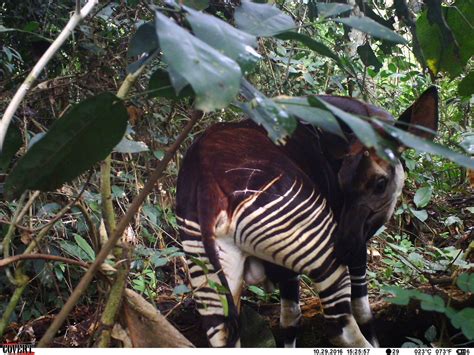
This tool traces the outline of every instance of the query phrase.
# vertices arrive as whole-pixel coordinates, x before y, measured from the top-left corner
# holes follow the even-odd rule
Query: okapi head
[[[357,138],[352,137],[348,143],[340,142],[334,136],[329,139],[325,139],[329,146],[329,154],[333,154],[338,162],[337,178],[342,198],[338,219],[338,226],[335,247],[338,258],[346,264],[356,263],[350,256],[356,254],[362,248],[366,248],[366,243],[383,224],[390,218],[393,213],[397,199],[401,193],[404,180],[404,172],[400,162],[393,165],[377,156],[374,150],[365,148]],[[400,117],[395,126],[426,139],[432,139],[438,127],[438,97],[436,87],[431,87],[422,94]],[[386,119],[394,120],[388,113],[370,105],[360,103],[347,98],[331,97],[320,97],[345,111],[364,116],[376,116]],[[395,142],[400,152],[404,149],[400,142]],[[334,148],[335,141],[338,147]]]

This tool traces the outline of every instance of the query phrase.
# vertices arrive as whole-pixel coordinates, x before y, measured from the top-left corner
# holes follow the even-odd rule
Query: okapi
[[[285,347],[294,347],[301,312],[299,305],[299,274],[306,274],[312,279],[322,304],[329,339],[335,346],[356,347],[378,346],[372,323],[373,319],[369,304],[366,279],[367,241],[391,217],[404,182],[404,172],[400,161],[393,165],[378,157],[373,149],[366,149],[352,132],[346,132],[347,141],[301,121],[285,145],[277,146],[268,137],[264,129],[248,119],[238,123],[218,123],[209,128],[191,145],[184,159],[178,176],[176,213],[183,247],[187,256],[190,282],[210,345],[214,347],[240,346],[239,321],[238,316],[243,282],[253,284],[268,280],[279,286],[281,301],[280,326],[285,330]],[[426,90],[401,116],[395,125],[427,139],[434,136],[426,130],[412,125],[417,125],[436,132],[438,122],[438,99],[436,87]],[[348,97],[318,96],[323,100],[349,113],[393,121],[392,115],[381,109]]]

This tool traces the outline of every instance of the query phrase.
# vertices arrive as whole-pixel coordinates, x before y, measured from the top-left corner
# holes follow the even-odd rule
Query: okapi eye
[[[385,177],[378,177],[376,181],[374,187],[374,193],[377,194],[382,194],[385,190],[387,186],[388,179]]]

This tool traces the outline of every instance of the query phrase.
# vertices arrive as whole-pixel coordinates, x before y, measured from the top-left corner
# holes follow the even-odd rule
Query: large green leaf
[[[190,24],[195,35],[200,39],[230,58],[238,62],[244,72],[250,71],[254,66],[256,62],[260,59],[260,55],[255,50],[257,43],[256,37],[247,33],[237,29],[216,17],[199,12],[186,7],[185,8],[188,13],[187,19]]]
[[[345,137],[337,120],[331,112],[326,110],[311,106],[308,102],[307,98],[303,97],[277,97],[273,100],[281,106],[281,107],[292,115],[321,128],[328,132],[335,134],[345,139]]]
[[[407,42],[403,37],[384,26],[373,20],[368,17],[351,16],[346,18],[338,18],[332,19],[333,21],[347,25],[365,33],[369,34],[374,37],[386,40],[393,42],[402,44],[406,44]]]
[[[153,22],[149,22],[141,25],[132,37],[128,48],[127,57],[139,56],[144,53],[150,53],[158,49],[158,41],[155,28]]]
[[[357,137],[363,144],[365,147],[369,148],[373,147],[379,156],[392,162],[396,162],[396,156],[393,151],[393,147],[390,146],[390,142],[386,141],[379,137],[372,126],[368,121],[350,113],[344,111],[335,106],[332,105],[322,99],[312,96],[308,98],[308,102],[313,106],[328,110],[334,115],[348,125]]]
[[[297,125],[296,121],[288,112],[261,93],[243,78],[242,83],[242,94],[250,102],[239,104],[240,108],[254,121],[265,128],[270,138],[277,144],[284,143],[287,137],[293,133]]]
[[[473,28],[474,20],[474,0],[459,0],[454,3],[452,7],[442,7],[442,14],[445,21],[456,40],[458,47],[451,41],[447,40],[443,29],[436,23],[430,23],[426,10],[419,16],[416,22],[416,32],[426,63],[429,68],[435,75],[440,71],[448,72],[453,77],[459,75],[463,69],[470,57],[474,55],[474,32]]]
[[[194,96],[194,93],[190,85],[181,77],[177,80],[183,79],[184,87],[181,87],[180,83],[175,84],[180,88],[178,95],[176,92],[171,80],[171,73],[163,69],[159,68],[151,75],[148,86],[149,93],[149,97],[163,97],[174,100],[178,100],[182,99],[186,97]]]
[[[156,28],[160,46],[163,52],[163,59],[175,74],[179,73],[192,87],[196,95],[196,107],[205,112],[226,107],[237,95],[242,74],[239,66],[235,61],[229,58],[199,39],[195,37],[168,18],[156,11]]]
[[[186,6],[191,7],[197,10],[203,10],[209,7],[209,0],[182,0],[182,3]]]
[[[330,49],[324,44],[313,39],[306,35],[299,33],[291,31],[287,31],[279,34],[274,37],[284,40],[294,40],[298,41],[317,53],[324,56],[334,59],[340,65],[340,58]]]
[[[372,66],[374,67],[374,71],[377,72],[381,69],[383,65],[378,59],[370,45],[368,41],[365,44],[357,47],[357,53],[358,53],[361,60],[363,62],[365,66]]]
[[[353,6],[348,4],[334,3],[324,3],[318,2],[317,5],[318,12],[320,16],[325,17],[331,17],[340,15],[344,13],[350,12],[353,8]]]
[[[5,138],[3,145],[0,150],[0,173],[5,172],[10,164],[11,160],[22,144],[22,137],[20,132],[18,128],[15,124],[10,124],[7,130]]]
[[[251,2],[247,0],[242,0],[241,6],[236,9],[234,16],[237,27],[244,31],[257,36],[268,37],[296,28],[296,24],[291,17],[283,13],[277,8],[268,4],[259,4]]]
[[[128,115],[123,102],[111,93],[103,93],[88,99],[76,105],[63,117],[55,122],[44,136],[28,150],[26,154],[19,160],[7,178],[5,185],[6,197],[11,199],[17,197],[27,189],[46,191],[54,190],[84,172],[97,162],[105,158],[124,135],[127,125]]]
[[[458,164],[471,169],[474,169],[474,159],[465,155],[456,152],[431,141],[425,140],[413,134],[381,121],[377,120],[375,122],[394,138],[404,145],[410,148],[413,148],[418,151],[439,155],[444,157]]]

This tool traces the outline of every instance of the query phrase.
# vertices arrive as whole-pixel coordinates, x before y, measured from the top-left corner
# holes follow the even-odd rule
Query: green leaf
[[[383,65],[378,59],[368,41],[364,45],[360,46],[357,47],[357,53],[358,53],[361,60],[367,68],[369,66],[374,66],[374,71],[377,72],[381,69]]]
[[[435,326],[433,325],[432,325],[425,331],[424,335],[426,340],[427,340],[431,343],[435,341],[437,336],[437,331]]]
[[[394,286],[385,286],[384,285],[383,290],[392,294],[394,296],[389,298],[384,298],[384,300],[393,304],[402,305],[408,305],[409,302],[411,297],[413,296],[413,292],[411,290],[407,290],[400,288],[402,287]]]
[[[94,259],[90,259],[89,255],[78,245],[69,241],[62,241],[60,242],[59,242],[61,249],[70,255],[77,258],[77,259],[90,261]]]
[[[188,256],[189,259],[195,264],[201,267],[201,268],[206,276],[209,272],[209,270],[205,262],[204,263],[201,259],[194,257],[192,257]]]
[[[230,58],[236,61],[240,66],[243,72],[248,72],[254,67],[260,56],[255,50],[257,43],[256,37],[245,32],[239,30],[214,16],[209,15],[184,7],[188,13],[187,20],[190,24],[195,35],[200,39]]]
[[[323,43],[319,42],[304,34],[299,33],[291,31],[281,33],[275,36],[277,38],[283,40],[295,40],[303,44],[312,50],[319,54],[330,58],[336,61],[339,65],[339,66],[343,67],[339,57],[330,49],[325,45]]]
[[[128,114],[122,101],[110,93],[103,93],[85,100],[76,105],[67,113],[53,124],[48,132],[37,143],[33,145],[14,167],[7,179],[5,185],[6,197],[11,199],[17,197],[27,189],[33,190],[50,191],[59,187],[64,183],[70,181],[90,168],[97,162],[104,159],[123,136],[127,126]]]
[[[158,40],[155,28],[152,22],[148,22],[141,25],[132,37],[128,48],[127,57],[130,58],[135,56],[139,56],[144,53],[152,53],[158,49]]]
[[[112,197],[115,198],[122,198],[126,197],[126,194],[124,190],[120,187],[119,186],[113,185],[111,188],[112,193]]]
[[[157,226],[160,220],[161,213],[160,209],[156,206],[151,204],[145,204],[142,209],[143,214],[147,217],[150,222],[151,223],[155,226]]]
[[[345,139],[345,136],[341,129],[337,120],[331,112],[316,107],[312,107],[308,102],[307,97],[277,97],[272,99],[281,106],[281,107],[292,115],[301,119],[308,123],[309,123],[321,128],[326,131],[337,135]]]
[[[249,287],[248,285],[248,290],[260,297],[265,297],[266,293],[263,289],[259,287],[254,285],[250,285]]]
[[[430,311],[434,311],[438,312],[443,313],[445,309],[445,305],[444,301],[440,296],[436,295],[433,296],[425,294],[421,294],[423,295],[421,296],[416,297],[421,301],[420,305],[423,310]]]
[[[29,21],[23,28],[23,30],[29,32],[34,32],[38,30],[40,26],[40,24],[38,22],[34,21]]]
[[[277,144],[281,144],[285,142],[287,137],[290,136],[296,127],[296,120],[292,117],[284,110],[282,109],[271,100],[265,97],[254,100],[248,103],[241,104],[239,107],[253,120],[258,124],[263,126],[266,130],[270,138]]]
[[[422,208],[426,206],[430,201],[432,196],[432,190],[431,186],[428,186],[420,188],[416,191],[414,198],[414,202],[417,208]]]
[[[442,156],[458,164],[471,169],[474,169],[474,159],[465,155],[453,151],[449,149],[431,141],[425,140],[413,134],[381,121],[376,120],[377,124],[381,127],[394,138],[406,146],[415,149],[415,150]]]
[[[81,236],[77,234],[74,234],[74,238],[78,246],[87,254],[88,258],[88,260],[92,260],[91,261],[95,259],[95,253],[94,251],[87,241]]]
[[[20,131],[15,124],[10,124],[7,130],[3,145],[0,150],[0,173],[5,172],[9,166],[12,159],[22,144],[22,137]]]
[[[237,95],[239,88],[241,76],[240,66],[233,60],[223,55],[176,24],[168,18],[156,11],[156,28],[164,60],[172,70],[182,76],[192,87],[196,95],[196,108],[206,112],[226,107]]]
[[[221,304],[222,304],[224,317],[228,317],[229,313],[229,306],[227,298],[224,296],[220,296]]]
[[[186,6],[190,7],[197,10],[203,10],[209,7],[209,0],[182,0],[182,3]]]
[[[453,215],[446,217],[445,223],[444,221],[445,226],[450,226],[454,224],[459,224],[457,225],[461,226],[463,225],[463,221],[458,217]]]
[[[461,329],[464,334],[468,340],[474,340],[474,308],[465,308],[457,312],[453,312],[453,314],[448,315],[454,327],[458,329]]]
[[[418,219],[422,222],[426,221],[428,217],[428,215],[426,210],[416,210],[410,207],[409,208],[410,212]]]
[[[348,125],[357,137],[363,144],[366,148],[374,147],[378,155],[383,158],[395,162],[397,158],[386,141],[382,145],[382,138],[378,136],[370,123],[359,117],[344,111],[335,106],[331,105],[322,98],[318,98],[314,96],[308,97],[308,102],[313,106],[329,110],[338,118]]]
[[[143,152],[149,150],[148,146],[143,142],[130,140],[124,137],[114,148],[113,150],[114,152],[131,154]]]
[[[317,8],[320,16],[328,18],[329,17],[337,16],[351,11],[353,8],[353,6],[348,4],[334,3],[322,3],[318,2],[317,4]]]
[[[459,275],[456,281],[457,286],[463,291],[465,292],[469,292],[474,293],[474,273],[461,273],[463,274]]]
[[[208,282],[209,286],[220,294],[225,294],[229,293],[229,291],[226,286],[223,285],[210,279],[208,279]]]
[[[368,17],[349,16],[351,17],[332,19],[333,21],[347,25],[365,33],[369,34],[374,37],[381,39],[387,40],[393,42],[402,44],[406,44],[407,42],[403,37]]]
[[[164,158],[165,152],[162,150],[155,150],[157,151],[153,151],[153,155],[154,155],[156,159],[161,160]]]
[[[172,293],[175,295],[182,295],[190,292],[190,290],[186,285],[183,284],[175,286]]]
[[[447,72],[452,78],[462,73],[464,67],[471,56],[474,55],[474,46],[472,26],[474,22],[474,2],[471,0],[458,0],[450,7],[442,7],[442,15],[446,23],[456,40],[459,47],[457,48],[453,41],[447,41],[445,32],[436,21],[431,24],[426,11],[422,12],[416,22],[416,30],[417,38],[423,52],[423,55],[427,65],[435,76],[440,71]]]
[[[461,96],[468,97],[469,97],[474,94],[474,71],[471,71],[470,73],[465,76],[458,86],[458,92]]]
[[[283,13],[277,8],[268,4],[259,4],[251,2],[247,0],[242,0],[241,5],[235,11],[234,17],[237,27],[248,33],[258,36],[269,37],[296,28],[296,24],[291,17]]]
[[[158,69],[151,75],[148,86],[149,94],[149,98],[158,97],[163,97],[174,100],[178,100],[194,96],[194,93],[190,85],[181,77],[184,81],[184,88],[181,84],[177,84],[179,90],[175,89],[170,78],[170,73],[165,70],[160,68]],[[180,93],[176,94],[177,91]]]
[[[168,264],[168,259],[160,256],[160,255],[155,254],[150,258],[150,262],[156,267],[161,267],[167,264]]]

